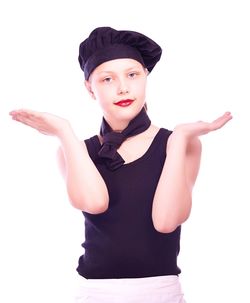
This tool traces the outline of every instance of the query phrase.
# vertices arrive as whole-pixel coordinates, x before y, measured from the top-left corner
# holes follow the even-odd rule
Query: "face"
[[[108,61],[98,66],[92,73],[89,79],[85,84],[94,99],[98,100],[103,112],[103,114],[106,120],[114,130],[122,129],[127,126],[128,122],[137,115],[145,104],[146,86],[147,76],[148,72],[138,61],[126,58],[124,59],[117,59]]]

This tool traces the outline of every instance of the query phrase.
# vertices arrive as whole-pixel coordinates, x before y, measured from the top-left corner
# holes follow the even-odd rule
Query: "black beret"
[[[141,33],[125,30],[116,30],[110,27],[98,27],[91,32],[88,38],[81,43],[79,49],[79,55],[78,59],[82,70],[84,71],[85,79],[87,80],[94,69],[99,65],[110,60],[122,58],[129,58],[137,60],[151,72],[155,65],[160,59],[162,51],[161,47],[151,39]]]

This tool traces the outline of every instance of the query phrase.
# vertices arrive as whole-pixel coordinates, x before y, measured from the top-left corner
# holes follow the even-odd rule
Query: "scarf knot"
[[[98,153],[98,156],[103,159],[108,169],[113,171],[121,167],[125,162],[124,160],[117,151],[120,146],[127,138],[138,134],[146,130],[150,126],[151,122],[144,108],[143,108],[137,116],[129,122],[128,126],[121,132],[116,132],[112,130],[112,129],[104,118],[103,119],[101,127],[100,134],[103,138],[103,143]]]
[[[114,132],[110,132],[103,136],[103,143],[101,148],[98,154],[100,157],[108,159],[114,159],[117,150],[122,143],[124,141],[125,137],[122,133]]]

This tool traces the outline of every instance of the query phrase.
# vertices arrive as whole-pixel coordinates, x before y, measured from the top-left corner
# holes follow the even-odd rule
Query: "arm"
[[[170,137],[167,146],[167,156],[158,184],[154,198],[153,204],[152,215],[153,220],[156,230],[167,233],[173,231],[188,218],[191,210],[192,200],[192,189],[199,171],[201,152],[201,144],[199,139],[195,138],[189,142],[182,136],[173,133]]]
[[[228,122],[232,118],[229,112],[222,116],[211,123],[203,122],[202,121],[194,123],[184,124],[177,126],[169,138],[167,146],[167,155],[159,181],[156,190],[153,202],[152,217],[155,228],[160,232],[167,233],[173,231],[189,217],[191,211],[192,201],[192,190],[198,174],[200,164],[201,152],[201,144],[198,137],[220,128]]]
[[[59,138],[61,142],[61,146],[58,151],[58,160],[62,173],[65,178],[69,198],[73,206],[84,211],[94,214],[104,212],[108,207],[108,200],[109,202],[108,192],[104,181],[88,154],[86,145],[81,143],[70,129],[66,129],[60,134]]]
[[[86,146],[79,141],[75,135],[67,120],[61,118],[51,114],[27,110],[17,110],[10,113],[13,119],[31,127],[44,134],[56,136],[61,141],[61,146],[58,151],[58,158],[61,171],[65,179],[69,198],[73,206],[84,211],[94,214],[104,212],[108,207],[108,200],[109,202],[108,192],[105,183],[88,154]]]

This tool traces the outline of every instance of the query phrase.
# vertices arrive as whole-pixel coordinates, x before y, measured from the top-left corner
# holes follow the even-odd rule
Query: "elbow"
[[[73,202],[71,201],[72,206],[75,208],[87,213],[95,215],[96,214],[104,213],[108,208],[108,203],[94,203],[94,201],[90,204],[83,202]]]
[[[193,199],[186,199],[182,204],[177,207],[170,206],[176,204],[178,203],[173,203],[169,206],[164,208],[159,206],[155,204],[155,207],[153,207],[152,212],[152,219],[154,227],[158,232],[163,233],[170,233],[174,232],[177,228],[189,218],[191,210],[192,200]]]
[[[70,202],[73,207],[87,213],[92,214],[99,214],[104,212],[108,209],[109,203],[109,196],[108,191],[100,190],[88,190],[84,189],[79,190],[79,188],[72,187],[68,186],[67,190],[68,196]]]
[[[90,214],[98,214],[103,213],[106,211],[107,211],[109,203],[108,204],[108,199],[101,199],[95,200],[90,198],[86,199],[87,198],[83,199],[76,198],[78,199],[72,199],[71,197],[70,201],[73,207],[82,211],[86,212]]]
[[[108,208],[108,201],[96,201],[96,203],[93,203],[93,201],[91,201],[91,204],[87,204],[84,211],[94,215],[96,214],[100,214],[106,212]]]
[[[153,223],[155,230],[161,233],[171,233],[175,231],[178,227],[188,219],[189,215],[187,215],[183,217],[182,218],[169,215],[169,216],[162,218],[164,217],[161,217],[153,218]]]
[[[108,207],[102,206],[99,207],[97,206],[93,207],[86,207],[86,208],[81,211],[83,211],[90,214],[95,215],[103,213],[107,211]]]
[[[175,231],[180,224],[176,222],[166,222],[162,223],[158,222],[153,222],[155,230],[161,233],[171,233]]]

